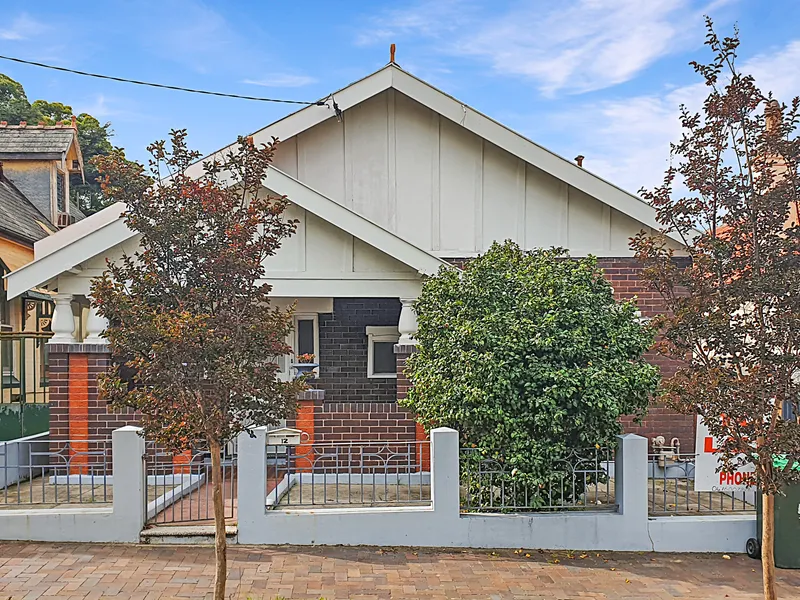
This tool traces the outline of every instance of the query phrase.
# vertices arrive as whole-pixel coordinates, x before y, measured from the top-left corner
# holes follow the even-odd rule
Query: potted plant
[[[314,374],[313,373],[314,369],[320,365],[314,361],[315,355],[312,353],[307,353],[305,354],[301,354],[296,357],[296,362],[292,365],[296,372],[295,379]]]

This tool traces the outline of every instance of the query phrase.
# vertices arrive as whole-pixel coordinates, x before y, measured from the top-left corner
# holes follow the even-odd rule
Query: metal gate
[[[199,445],[181,454],[169,453],[159,449],[156,445],[148,442],[145,455],[146,477],[147,521],[151,524],[214,522],[212,467],[210,451]],[[236,441],[224,446],[221,458],[223,506],[226,520],[234,520],[236,515],[237,471]]]

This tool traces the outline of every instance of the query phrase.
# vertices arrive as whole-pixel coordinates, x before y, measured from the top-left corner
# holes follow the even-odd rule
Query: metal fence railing
[[[49,402],[49,382],[47,378],[48,355],[47,342],[53,334],[47,333],[22,333],[0,332],[0,403],[20,402],[45,404]]]
[[[50,440],[47,433],[0,443],[0,508],[11,508],[22,505],[56,506],[66,504],[108,503],[112,501],[113,489],[110,476],[112,471],[112,448],[110,439],[88,440]]]
[[[204,444],[199,444],[186,452],[178,454],[164,451],[151,441],[147,441],[145,455],[146,479],[147,516],[149,522],[158,524],[211,521],[214,517],[211,455]],[[228,444],[222,452],[221,460],[223,505],[226,519],[234,519],[236,514],[237,482],[237,458],[235,444]]]
[[[266,446],[267,476],[267,506],[276,509],[291,507],[386,506],[426,505],[431,503],[430,472],[430,441],[364,441],[340,443],[310,443],[297,446]]]
[[[684,453],[682,454],[650,454],[648,458],[648,495],[649,513],[654,516],[705,513],[751,512],[755,510],[755,492],[694,492],[695,461],[696,453]]]
[[[528,474],[509,466],[500,458],[488,457],[478,448],[463,448],[460,457],[460,489],[462,512],[522,512],[578,510],[613,510],[617,507],[614,486],[614,448],[593,448],[570,451],[549,461],[547,471],[537,475]]]

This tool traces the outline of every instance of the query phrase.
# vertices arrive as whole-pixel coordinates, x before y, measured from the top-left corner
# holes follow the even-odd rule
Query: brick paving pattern
[[[728,560],[719,555],[681,555],[630,553],[553,553],[532,551],[530,557],[510,551],[488,551],[426,550],[329,547],[325,548],[265,548],[233,547],[229,555],[229,598],[258,600],[291,599],[461,599],[621,599],[630,600],[713,599],[760,599],[760,563],[736,554]],[[108,545],[0,543],[0,600],[48,598],[92,600],[103,598],[159,600],[178,598],[210,598],[213,569],[213,549],[206,547],[163,547]],[[778,570],[780,599],[800,598],[800,571]]]

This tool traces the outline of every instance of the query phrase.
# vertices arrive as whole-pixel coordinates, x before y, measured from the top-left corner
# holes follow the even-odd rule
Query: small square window
[[[399,333],[396,327],[382,327],[371,326],[366,328],[366,332],[368,337],[368,377],[373,378],[396,378],[396,360],[394,352],[394,345],[399,341]]]

